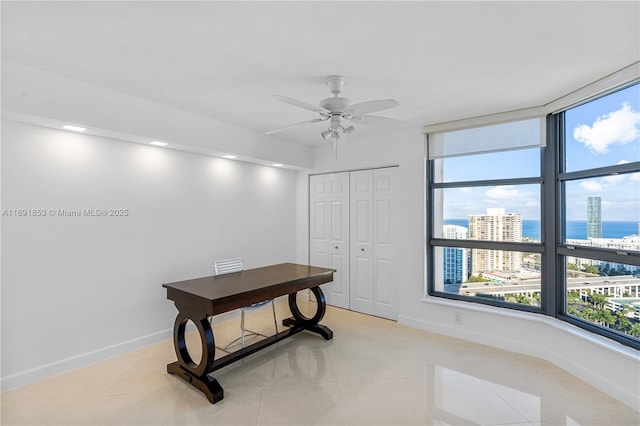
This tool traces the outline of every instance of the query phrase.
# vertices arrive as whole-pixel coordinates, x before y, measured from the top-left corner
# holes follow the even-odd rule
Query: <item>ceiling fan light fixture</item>
[[[352,125],[351,125],[344,129],[343,128],[343,133],[348,134],[349,134],[355,131],[355,127]]]
[[[329,130],[323,131],[321,134],[324,140],[329,140],[333,135],[334,131],[330,129]]]

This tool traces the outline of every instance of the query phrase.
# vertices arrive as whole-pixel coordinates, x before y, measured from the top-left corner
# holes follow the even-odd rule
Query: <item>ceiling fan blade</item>
[[[329,111],[324,108],[317,106],[301,101],[288,97],[280,95],[272,95],[281,101],[289,104],[295,106],[315,112],[316,112],[324,116],[330,115],[330,111]]]
[[[396,100],[392,99],[386,99],[384,100],[377,100],[367,101],[351,105],[346,109],[349,114],[355,116],[361,116],[361,115],[380,111],[392,108],[398,106],[399,104]]]
[[[270,135],[279,132],[293,128],[307,124],[309,124],[328,120],[328,116],[327,118],[318,118],[310,120],[297,123],[271,131],[265,132],[266,135]]]
[[[374,127],[382,128],[397,127],[405,126],[408,124],[402,121],[379,116],[365,115],[354,117],[348,119],[355,123],[359,123]]]

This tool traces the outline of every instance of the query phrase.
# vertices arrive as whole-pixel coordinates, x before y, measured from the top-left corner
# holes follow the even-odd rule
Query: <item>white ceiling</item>
[[[395,97],[401,106],[377,114],[422,125],[542,105],[639,60],[640,56],[640,2],[479,2],[15,2],[2,2],[2,59],[14,61],[211,118],[263,132],[317,117],[314,113],[279,102],[271,96],[278,93],[314,104],[330,95],[322,80],[329,74],[343,74],[349,79],[343,95],[354,102]],[[280,133],[278,137],[310,145],[323,143],[319,134],[326,126],[325,122]],[[353,137],[364,137],[371,131],[360,125]]]

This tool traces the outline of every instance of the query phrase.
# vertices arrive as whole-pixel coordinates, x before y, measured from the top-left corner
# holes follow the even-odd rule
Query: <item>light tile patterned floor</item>
[[[225,390],[225,399],[216,405],[209,404],[202,394],[166,372],[166,364],[175,360],[172,341],[167,341],[1,394],[1,425],[10,425],[555,425],[640,425],[640,414],[578,379],[544,361],[405,327],[390,321],[329,307],[323,323],[334,329],[334,339],[328,342],[315,335],[302,333],[214,374]],[[238,334],[239,320],[215,325],[217,343],[225,344]],[[265,309],[250,316],[250,326],[268,332],[271,310]],[[279,305],[278,319],[287,316],[286,305]],[[197,348],[189,343],[194,357],[198,357]]]

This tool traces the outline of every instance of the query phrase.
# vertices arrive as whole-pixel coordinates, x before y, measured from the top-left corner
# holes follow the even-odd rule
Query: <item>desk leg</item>
[[[179,312],[174,323],[174,347],[178,361],[167,365],[167,372],[176,376],[195,387],[205,394],[208,400],[213,404],[223,399],[224,393],[222,388],[216,379],[207,376],[213,369],[215,354],[215,348],[213,331],[207,317],[191,313],[186,313],[178,308]],[[185,332],[186,324],[190,320],[195,324],[201,337],[202,353],[202,357],[199,363],[195,363],[188,352],[185,337]]]
[[[323,293],[320,287],[317,286],[310,289],[315,296],[317,305],[315,316],[309,318],[301,313],[297,305],[297,293],[293,293],[288,295],[289,306],[293,316],[294,317],[283,320],[283,325],[291,327],[300,327],[304,329],[320,335],[326,340],[331,340],[333,337],[333,333],[331,329],[318,323],[324,316],[326,309],[326,301]]]
[[[224,398],[224,393],[223,389],[217,380],[207,375],[201,376],[195,376],[181,366],[178,361],[167,365],[167,372],[176,376],[195,387],[203,393],[212,404],[218,402]]]

